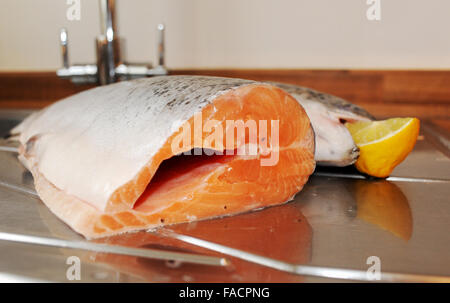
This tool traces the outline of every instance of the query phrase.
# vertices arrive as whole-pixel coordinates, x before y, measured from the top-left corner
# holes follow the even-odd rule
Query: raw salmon
[[[32,173],[38,194],[51,211],[75,230],[87,238],[95,238],[171,224],[236,214],[289,201],[304,185],[315,168],[314,151],[314,133],[305,110],[293,97],[281,89],[269,84],[239,79],[195,76],[171,76],[150,78],[118,83],[89,90],[62,100],[30,116],[11,131],[19,137],[21,145],[19,158]],[[245,128],[245,136],[234,135],[236,129],[228,127],[227,121],[255,121],[256,129]],[[213,130],[223,129],[223,138],[212,140]],[[254,154],[238,153],[243,150],[257,150]],[[264,165],[264,161],[275,159],[271,165]],[[252,134],[256,136],[256,140],[250,140]],[[191,135],[185,144],[186,135]],[[179,156],[183,152],[192,154]],[[202,155],[196,155],[199,149]]]

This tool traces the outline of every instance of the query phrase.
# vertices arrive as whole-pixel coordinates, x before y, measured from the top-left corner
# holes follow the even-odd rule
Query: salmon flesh
[[[371,120],[375,120],[372,115],[362,108],[338,97],[303,87],[289,84],[270,82],[272,84],[283,89],[294,97],[305,109],[311,121],[315,134],[316,141],[315,158],[318,165],[331,166],[347,166],[353,164],[357,159],[359,155],[359,150],[354,142],[350,133],[343,123],[348,122]]]
[[[20,140],[19,159],[32,173],[38,194],[51,211],[73,229],[89,239],[172,224],[237,214],[287,202],[302,188],[315,168],[314,152],[315,141],[310,119],[300,103],[284,90],[272,84],[238,79],[196,76],[165,76],[121,82],[88,90],[59,101],[30,116],[10,132]],[[244,131],[239,133],[239,126],[244,126]]]

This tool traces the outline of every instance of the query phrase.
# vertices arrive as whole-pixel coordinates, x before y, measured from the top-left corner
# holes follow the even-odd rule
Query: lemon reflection
[[[354,182],[354,193],[357,206],[357,217],[365,221],[373,224],[407,241],[411,238],[413,227],[413,222],[411,210],[407,198],[398,186],[385,180],[372,181],[358,180]]]

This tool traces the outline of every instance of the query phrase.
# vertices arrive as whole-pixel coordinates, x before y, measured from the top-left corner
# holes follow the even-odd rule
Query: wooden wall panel
[[[265,81],[277,81],[301,85],[339,96],[352,102],[362,105],[378,117],[397,116],[409,116],[450,118],[450,71],[427,71],[413,70],[409,71],[381,70],[247,70],[214,69],[216,70],[172,70],[170,74],[207,75],[244,78]],[[62,98],[83,90],[93,87],[93,85],[76,85],[67,80],[59,79],[54,72],[43,72],[25,73],[0,73],[0,107],[17,108],[37,108],[42,107]]]
[[[57,77],[55,72],[16,72],[12,73],[0,73],[0,107],[37,108],[42,107],[55,101],[84,90],[94,87],[93,85],[77,85],[72,83],[68,80]]]

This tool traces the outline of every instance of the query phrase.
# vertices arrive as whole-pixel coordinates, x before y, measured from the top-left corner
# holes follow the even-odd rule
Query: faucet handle
[[[164,67],[165,63],[165,41],[164,39],[165,25],[161,23],[157,25],[158,45],[157,53],[158,59],[158,65],[156,66]]]
[[[77,83],[93,83],[97,82],[97,65],[69,65],[68,48],[68,34],[66,29],[62,28],[60,31],[60,39],[61,51],[62,55],[63,67],[57,70],[56,73],[59,77],[66,78],[70,78],[72,82]]]
[[[60,42],[62,55],[63,67],[64,68],[68,69],[69,67],[68,48],[68,33],[66,29],[65,28],[61,28],[60,33]]]

